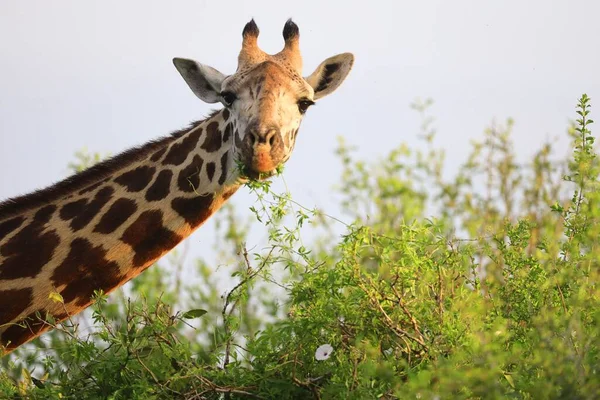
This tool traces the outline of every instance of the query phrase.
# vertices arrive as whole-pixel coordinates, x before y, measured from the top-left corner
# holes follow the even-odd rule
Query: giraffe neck
[[[41,334],[48,326],[33,316],[50,314],[59,321],[78,313],[88,306],[95,290],[112,291],[140,273],[189,235],[217,210],[238,189],[240,182],[233,158],[233,141],[234,121],[228,121],[229,112],[225,109],[171,136],[128,151],[41,191],[0,203],[0,345],[9,351]],[[54,291],[61,294],[65,304],[53,302],[50,297]]]

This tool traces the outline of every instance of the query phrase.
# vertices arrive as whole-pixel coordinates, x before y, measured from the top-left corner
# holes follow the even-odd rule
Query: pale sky
[[[62,179],[75,152],[82,148],[113,154],[180,128],[206,115],[212,107],[195,98],[171,63],[173,57],[193,58],[229,74],[235,70],[243,25],[254,16],[261,31],[259,46],[273,54],[283,47],[281,31],[289,16],[299,25],[306,76],[326,57],[343,52],[355,53],[355,67],[339,90],[307,112],[294,153],[285,170],[285,180],[294,197],[306,206],[318,205],[334,216],[339,214],[331,189],[340,178],[340,164],[334,156],[337,136],[342,135],[366,159],[381,157],[400,143],[417,144],[419,117],[408,106],[417,97],[435,99],[431,110],[438,133],[438,143],[448,150],[447,161],[452,170],[465,160],[471,139],[478,137],[491,120],[504,121],[508,116],[516,120],[514,135],[520,157],[527,159],[545,138],[561,137],[566,145],[565,130],[581,92],[590,95],[596,111],[600,109],[600,1],[582,1],[483,1],[347,1],[147,1],[0,1],[0,199],[18,195]],[[233,198],[242,205],[250,198],[244,188]],[[211,226],[201,228],[198,238],[210,235]]]

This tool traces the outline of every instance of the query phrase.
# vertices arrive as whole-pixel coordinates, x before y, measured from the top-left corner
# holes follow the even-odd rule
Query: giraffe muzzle
[[[275,128],[267,128],[265,129],[249,129],[244,138],[242,152],[243,159],[249,176],[253,178],[259,177],[260,175],[273,173],[283,160],[284,152],[283,141],[279,130]]]

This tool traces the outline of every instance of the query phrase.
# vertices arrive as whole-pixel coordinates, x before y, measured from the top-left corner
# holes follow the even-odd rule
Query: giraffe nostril
[[[246,135],[248,137],[244,139],[248,145],[252,147],[262,144],[272,147],[276,146],[279,140],[279,131],[276,129],[263,130],[257,129],[250,129]]]

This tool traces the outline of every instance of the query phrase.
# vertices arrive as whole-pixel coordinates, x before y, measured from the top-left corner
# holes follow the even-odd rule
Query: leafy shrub
[[[341,141],[337,153],[344,167],[339,189],[342,206],[351,224],[294,202],[289,193],[275,194],[267,181],[247,184],[257,199],[252,214],[270,233],[265,249],[253,253],[242,243],[250,228],[229,204],[218,216],[219,259],[231,267],[231,288],[220,297],[215,269],[203,261],[197,261],[197,284],[181,279],[181,262],[172,254],[170,270],[156,265],[136,279],[128,289],[107,297],[101,294],[87,315],[59,325],[56,330],[2,359],[0,394],[3,398],[149,399],[288,398],[366,399],[375,398],[524,398],[595,398],[600,393],[599,360],[600,307],[598,287],[600,216],[599,166],[590,129],[589,98],[583,94],[577,105],[578,120],[569,129],[574,151],[569,160],[555,161],[551,142],[542,144],[529,164],[517,164],[510,137],[512,122],[487,129],[481,142],[474,143],[470,156],[453,179],[444,177],[443,151],[434,147],[435,132],[427,113],[428,102],[413,105],[423,116],[424,149],[416,150],[401,145],[375,164],[355,160],[352,150]],[[189,311],[174,313],[173,307]]]

